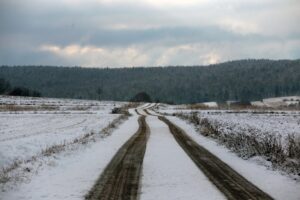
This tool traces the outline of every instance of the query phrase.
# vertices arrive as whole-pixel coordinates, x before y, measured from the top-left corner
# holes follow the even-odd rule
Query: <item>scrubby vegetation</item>
[[[223,133],[221,125],[212,121],[207,118],[199,116],[198,113],[195,112],[191,114],[176,113],[175,115],[195,125],[196,129],[204,136],[213,138],[230,149],[235,152],[241,157],[247,159],[251,158],[255,156],[260,156],[271,162],[274,168],[278,168],[289,173],[296,174],[300,175],[300,138],[295,136],[294,134],[289,134],[284,138],[280,135],[268,132],[261,133],[256,130],[252,128],[244,128],[244,130],[239,132],[234,131],[234,127],[228,127],[229,131],[228,133]],[[285,140],[285,144],[281,143]]]

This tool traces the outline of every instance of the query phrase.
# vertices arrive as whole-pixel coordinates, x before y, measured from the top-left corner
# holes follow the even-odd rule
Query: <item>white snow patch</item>
[[[218,106],[217,102],[206,102],[202,103],[202,104],[210,108],[217,108]]]
[[[206,199],[214,200],[226,199],[196,166],[193,162],[178,144],[171,134],[166,124],[165,124],[156,117],[151,116],[147,116],[146,120],[151,130],[150,136],[147,145],[143,166],[143,170],[141,194],[141,200],[158,200],[156,199],[165,200],[184,200],[188,199],[191,200]]]
[[[251,104],[252,106],[261,107],[267,107],[267,105],[261,101],[252,101]]]
[[[300,100],[300,96],[287,96],[285,97],[280,97],[270,98],[262,99],[264,100],[262,102],[266,105],[272,107],[288,106],[293,105],[299,105]]]

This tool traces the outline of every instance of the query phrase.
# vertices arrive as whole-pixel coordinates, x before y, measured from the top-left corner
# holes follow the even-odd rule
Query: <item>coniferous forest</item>
[[[51,97],[109,100],[127,101],[133,98],[137,94],[141,92],[145,92],[150,95],[152,101],[175,103],[191,103],[211,101],[215,101],[222,102],[228,100],[237,100],[244,101],[259,100],[266,97],[271,97],[293,95],[300,95],[300,60],[238,60],[214,65],[204,66],[186,66],[122,68],[113,69],[103,68],[60,67],[48,66],[4,66],[0,67],[0,84],[8,84],[12,87],[24,87],[30,90],[39,92],[42,96]],[[5,94],[4,88],[1,92]]]

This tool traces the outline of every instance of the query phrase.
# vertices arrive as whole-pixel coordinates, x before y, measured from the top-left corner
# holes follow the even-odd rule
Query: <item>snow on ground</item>
[[[104,115],[90,114],[74,115],[70,114],[66,115],[40,115],[42,114],[28,115],[18,114],[16,115],[12,114],[8,116],[0,114],[0,125],[1,129],[0,134],[0,167],[4,167],[13,163],[15,159],[24,160],[28,159],[32,156],[36,155],[47,148],[57,144],[65,143],[85,134],[92,132],[99,132],[119,115]]]
[[[299,105],[300,100],[300,96],[285,96],[287,97],[283,97],[267,98],[262,100],[264,101],[262,101],[266,106],[275,107],[282,106]]]
[[[251,102],[251,105],[259,107],[271,107],[275,108],[282,107],[299,107],[300,103],[299,105],[300,100],[300,96],[285,96],[287,97],[282,97],[268,98],[264,99],[261,101],[255,101]]]
[[[199,115],[208,119],[211,124],[215,125],[222,134],[232,134],[239,133],[248,134],[255,133],[259,137],[263,137],[267,134],[275,135],[281,138],[283,146],[286,144],[288,135],[294,135],[300,139],[300,113],[291,112],[275,113],[255,113],[247,112],[243,113],[227,112],[220,112],[200,111]]]
[[[147,146],[143,164],[143,170],[141,194],[141,200],[158,200],[156,199],[165,200],[183,200],[187,199],[191,200],[206,199],[212,200],[214,199],[218,200],[226,198],[218,190],[196,166],[193,162],[177,143],[171,134],[166,124],[165,124],[156,117],[151,116],[147,116],[146,120],[151,131]]]
[[[138,112],[142,115],[147,115],[147,113],[143,110],[151,106],[151,104],[147,104],[144,106],[140,106],[142,107],[137,108]]]
[[[42,98],[6,97],[1,96],[0,99],[1,105],[13,105],[32,106],[33,108],[42,105],[54,105],[58,106],[58,110],[54,111],[45,111],[41,110],[37,111],[10,111],[0,112],[0,168],[9,166],[16,160],[25,160],[37,155],[47,148],[54,145],[66,143],[72,141],[76,138],[81,137],[86,134],[93,132],[98,133],[119,115],[110,114],[112,108],[116,105],[120,105],[122,103],[110,102],[104,102],[77,100],[52,99]],[[84,105],[87,110],[81,110]],[[64,112],[63,110],[68,110],[68,112]]]
[[[252,101],[251,104],[252,106],[263,107],[267,107],[267,105],[266,105],[261,101]]]
[[[47,166],[28,182],[22,184],[13,190],[8,191],[0,193],[0,199],[7,200],[54,200],[69,200],[84,199],[84,195],[91,189],[94,183],[102,172],[111,159],[122,145],[137,131],[138,127],[137,116],[132,116],[123,124],[118,129],[114,131],[110,137],[98,141],[69,154],[67,153],[58,155],[52,166]]]
[[[210,123],[214,124],[222,134],[232,134],[239,133],[248,134],[255,133],[259,137],[263,137],[267,134],[271,134],[277,136],[281,139],[283,146],[286,144],[288,135],[294,135],[295,137],[300,139],[300,111],[270,111],[248,110],[242,110],[238,111],[232,110],[206,110],[174,109],[174,106],[167,107],[162,107],[158,110],[163,113],[170,114],[181,112],[184,113],[189,114],[193,112],[197,112],[200,117],[208,119]]]
[[[300,196],[300,183],[288,177],[283,175],[278,171],[272,171],[263,166],[259,165],[255,162],[250,160],[244,160],[240,158],[236,155],[224,147],[219,145],[214,141],[201,135],[195,131],[194,127],[179,119],[175,117],[169,117],[167,118],[187,132],[194,140],[214,154],[250,181],[269,194],[276,199],[280,199],[299,200]]]
[[[145,109],[153,107],[155,104],[156,103],[148,103],[144,104],[136,108],[139,114],[147,116],[146,115],[148,114],[143,110]],[[138,114],[133,110],[132,109],[131,114]],[[135,113],[132,113],[133,112]]]
[[[162,115],[158,113],[151,109],[146,110],[149,111],[147,112],[151,114],[150,115],[158,116],[162,116]]]
[[[217,102],[206,102],[202,103],[202,104],[210,108],[217,108],[218,106]]]

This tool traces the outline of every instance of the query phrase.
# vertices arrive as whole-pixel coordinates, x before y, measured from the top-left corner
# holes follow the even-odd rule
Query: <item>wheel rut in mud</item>
[[[149,129],[147,125],[145,120],[145,116],[140,116],[138,121],[139,123],[139,128],[137,132],[121,147],[105,169],[93,187],[84,199],[89,200],[114,200],[118,199],[129,200],[133,200],[138,199],[139,195],[140,175],[141,177],[142,165],[144,156],[146,148],[146,145],[149,133]]]

